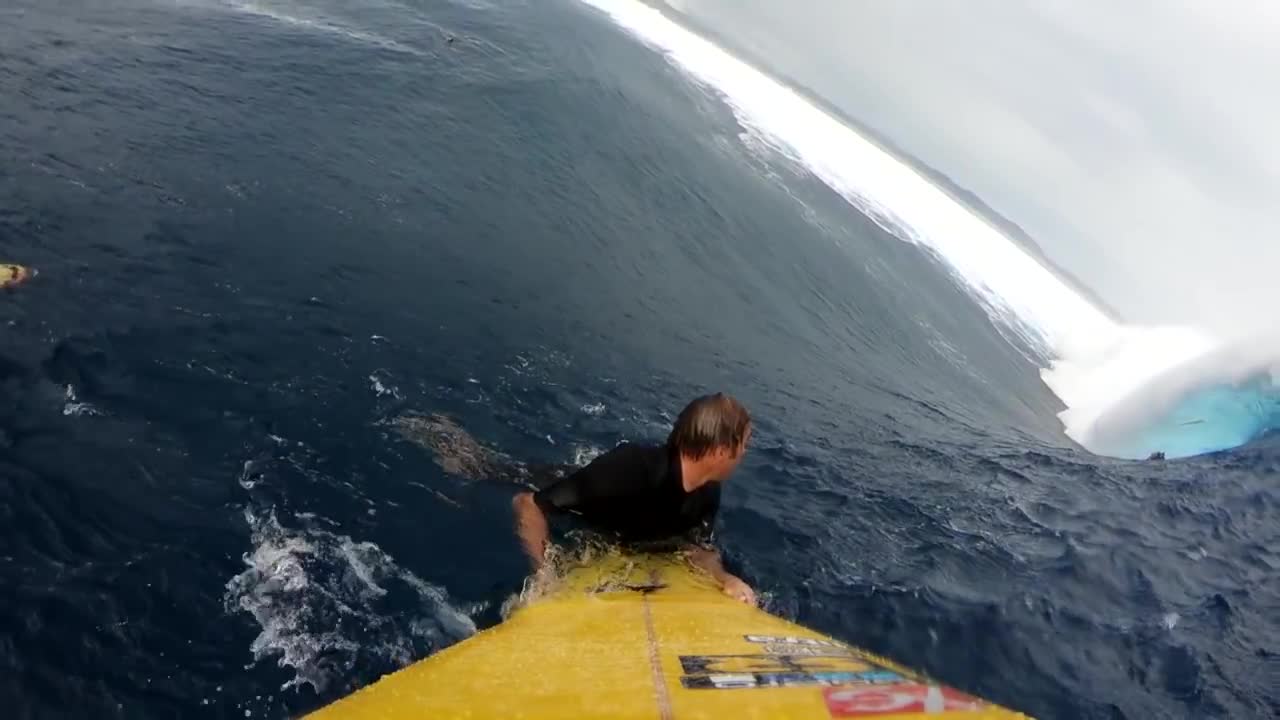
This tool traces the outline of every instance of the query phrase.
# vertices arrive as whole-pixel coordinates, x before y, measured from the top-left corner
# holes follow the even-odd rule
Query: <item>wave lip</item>
[[[1276,374],[1259,370],[1267,361],[1252,354],[1258,343],[1226,345],[1196,328],[1131,326],[1119,323],[988,221],[901,160],[791,89],[671,19],[660,10],[635,0],[580,0],[608,15],[616,24],[655,49],[689,77],[719,92],[744,130],[744,143],[768,148],[801,165],[894,237],[932,250],[970,290],[1000,332],[1009,331],[1054,361],[1040,376],[1068,408],[1059,416],[1068,435],[1094,453],[1135,458],[1159,451],[1171,457],[1234,447],[1279,424],[1269,404]]]
[[[1158,452],[1167,457],[1185,457],[1238,447],[1280,426],[1280,335],[1223,342],[1176,328],[1158,334],[1166,338],[1181,338],[1172,344],[1161,368],[1138,368],[1140,374],[1127,380],[1128,391],[1111,399],[1092,392],[1075,398],[1077,404],[1060,415],[1069,436],[1094,453],[1140,460]],[[1073,396],[1072,386],[1106,387],[1099,375],[1125,376],[1125,369],[1149,356],[1144,351],[1133,358],[1122,354],[1094,367],[1092,376],[1076,377],[1067,362],[1041,374],[1060,395]]]
[[[1113,333],[1116,323],[982,217],[967,208],[907,164],[789,88],[669,18],[659,10],[634,0],[581,0],[607,14],[614,22],[657,50],[685,73],[719,92],[745,130],[763,144],[802,165],[862,213],[900,240],[927,247],[938,254],[974,293],[993,320],[1003,328],[1011,328],[1037,347],[1069,353],[1082,342],[1090,346],[1098,336]]]

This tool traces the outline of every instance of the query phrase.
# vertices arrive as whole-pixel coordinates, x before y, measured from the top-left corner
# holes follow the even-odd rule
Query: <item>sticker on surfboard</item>
[[[759,688],[887,684],[908,682],[908,678],[863,659],[847,655],[842,656],[782,655],[751,655],[679,656],[683,674],[681,685],[687,689],[713,689],[717,690]]]
[[[758,689],[815,686],[891,685],[903,682],[905,678],[889,670],[870,670],[859,672],[837,671],[761,673],[723,673],[681,677],[681,683],[684,688],[692,690]]]
[[[844,671],[857,672],[879,669],[876,665],[863,659],[848,655],[819,656],[783,654],[735,654],[731,655],[679,655],[681,667],[685,674],[693,675],[723,673],[760,672],[768,673],[806,671]]]
[[[875,686],[825,688],[822,693],[830,715],[835,718],[858,717],[870,717],[911,713],[945,713],[955,711],[972,711],[980,709],[986,704],[973,697],[947,687],[912,683]]]
[[[816,647],[828,647],[843,648],[847,646],[842,643],[829,639],[786,636],[754,635],[750,634],[743,637],[748,643],[779,645],[792,645]]]
[[[35,271],[24,266],[12,264],[0,264],[0,288],[5,288],[14,287],[24,282],[34,276]]]

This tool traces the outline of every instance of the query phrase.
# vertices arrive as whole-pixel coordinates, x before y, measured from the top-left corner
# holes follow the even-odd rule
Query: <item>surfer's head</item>
[[[696,463],[704,469],[711,480],[721,480],[731,474],[741,460],[751,436],[751,418],[744,406],[726,394],[718,393],[697,398],[684,408],[676,420],[668,440],[668,446],[679,453],[684,460]]]

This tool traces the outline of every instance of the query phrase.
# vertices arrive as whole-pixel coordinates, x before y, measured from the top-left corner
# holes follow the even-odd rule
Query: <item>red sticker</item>
[[[831,717],[860,717],[895,714],[918,713],[932,714],[952,711],[977,710],[983,706],[982,702],[972,697],[946,687],[914,684],[855,687],[833,687],[824,689],[824,697]]]

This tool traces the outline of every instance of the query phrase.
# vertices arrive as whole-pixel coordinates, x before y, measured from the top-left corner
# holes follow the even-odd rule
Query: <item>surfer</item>
[[[447,415],[405,413],[390,423],[403,438],[429,449],[438,465],[447,473],[475,481],[488,480],[523,485],[531,490],[514,497],[517,534],[536,571],[543,567],[550,535],[548,516],[575,516],[592,530],[633,549],[656,551],[684,550],[691,561],[714,577],[728,595],[753,604],[754,592],[745,582],[725,570],[719,554],[712,545],[714,519],[719,506],[720,484],[739,464],[751,434],[751,420],[745,408],[730,396],[719,394],[695,399],[680,414],[665,444],[652,446],[624,443],[599,457],[585,467],[525,464],[479,442]],[[457,501],[435,491],[445,501],[457,506]]]
[[[712,544],[714,519],[720,503],[721,482],[731,475],[743,457],[751,434],[751,417],[740,403],[724,393],[696,398],[680,413],[665,444],[648,446],[624,443],[580,468],[535,492],[522,492],[513,499],[517,534],[536,571],[543,566],[550,534],[548,515],[575,515],[593,530],[612,536],[623,545],[641,548],[673,543],[685,551],[690,561],[713,577],[727,595],[754,605],[756,595],[749,585],[725,569],[719,553]]]

